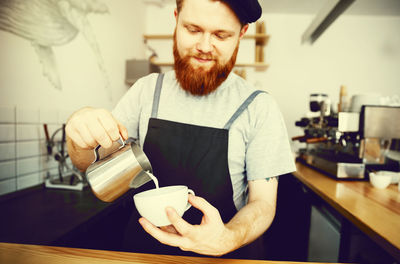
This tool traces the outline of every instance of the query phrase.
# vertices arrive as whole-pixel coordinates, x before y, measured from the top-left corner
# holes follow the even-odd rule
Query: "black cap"
[[[260,5],[257,0],[223,0],[223,2],[227,3],[235,13],[239,19],[242,24],[246,24],[255,22],[256,21],[260,18],[262,13],[262,9]]]

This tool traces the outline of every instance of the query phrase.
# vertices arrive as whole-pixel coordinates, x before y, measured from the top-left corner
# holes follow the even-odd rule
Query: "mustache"
[[[193,57],[206,60],[216,60],[216,59],[212,54],[206,53],[193,53],[195,54],[191,54],[188,56]]]

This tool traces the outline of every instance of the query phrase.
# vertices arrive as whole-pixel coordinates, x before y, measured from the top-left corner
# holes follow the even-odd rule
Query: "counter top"
[[[92,263],[101,264],[115,264],[119,263],[142,264],[164,263],[168,264],[172,263],[177,264],[212,264],[214,263],[223,264],[227,263],[232,264],[238,263],[243,264],[299,264],[304,262],[271,261],[251,260],[242,260],[200,257],[191,257],[167,255],[132,253],[113,251],[82,249],[59,247],[42,246],[4,243],[0,243],[0,263],[9,263],[18,264],[23,263],[38,264],[57,263],[80,264]]]
[[[99,217],[113,207],[116,203],[106,203],[101,201],[94,196],[89,187],[81,191],[54,189],[43,188],[45,186],[38,186],[31,190],[19,193],[8,199],[4,199],[0,201],[0,211],[2,216],[0,221],[1,225],[0,230],[0,241],[4,242],[34,244],[49,245],[58,239],[84,223],[86,223],[95,217]]]
[[[294,174],[300,181],[322,198],[373,240],[377,243],[395,258],[400,260],[400,193],[397,189],[397,185],[391,185],[386,189],[380,189],[374,188],[368,181],[338,181],[311,168],[301,163],[296,162],[297,170]]]

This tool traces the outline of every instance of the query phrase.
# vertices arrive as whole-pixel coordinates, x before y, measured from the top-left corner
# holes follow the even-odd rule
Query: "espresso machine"
[[[373,105],[363,105],[360,112],[345,112],[333,113],[326,110],[329,104],[325,97],[319,97],[323,100],[316,101],[310,100],[310,110],[318,114],[313,117],[305,117],[295,122],[295,125],[303,129],[304,135],[293,137],[292,140],[297,140],[305,143],[305,148],[299,149],[297,160],[318,170],[338,180],[368,180],[368,172],[382,170],[399,171],[400,157],[400,107]]]

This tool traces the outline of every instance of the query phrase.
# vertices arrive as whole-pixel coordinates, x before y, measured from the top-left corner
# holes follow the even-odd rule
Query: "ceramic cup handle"
[[[188,202],[186,207],[185,210],[186,212],[191,206],[192,205]],[[194,195],[195,195],[194,191],[190,189],[188,189],[188,193]]]

